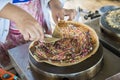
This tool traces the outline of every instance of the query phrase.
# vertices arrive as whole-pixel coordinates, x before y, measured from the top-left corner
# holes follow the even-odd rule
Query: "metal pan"
[[[77,64],[71,66],[67,66],[61,67],[50,65],[51,64],[37,62],[30,54],[29,56],[29,60],[32,70],[33,71],[34,71],[40,74],[44,75],[44,77],[49,78],[47,77],[52,78],[52,79],[49,80],[54,80],[54,78],[57,77],[58,77],[58,79],[55,79],[56,80],[58,80],[61,75],[62,76],[70,78],[71,76],[72,80],[74,80],[73,77],[77,76],[82,77],[82,80],[84,80],[83,77],[86,78],[85,80],[90,78],[96,75],[96,74],[101,68],[102,64],[101,64],[103,57],[103,50],[101,44],[100,46],[95,54],[93,55],[89,58]],[[80,78],[78,79],[74,79],[76,80],[80,80]],[[67,80],[69,80],[68,78]]]
[[[120,30],[115,28],[113,28],[108,24],[106,20],[106,16],[108,15],[109,11],[107,12],[101,16],[100,21],[101,30],[105,31],[104,32],[110,36],[114,37],[118,39],[120,39]],[[117,8],[112,10],[110,11],[114,11],[120,9],[120,8]]]

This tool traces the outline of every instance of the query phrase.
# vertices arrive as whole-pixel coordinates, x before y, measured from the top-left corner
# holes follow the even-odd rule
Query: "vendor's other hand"
[[[60,18],[60,20],[64,20],[64,17],[67,16],[69,17],[68,20],[73,20],[75,17],[76,13],[74,9],[67,9],[61,8],[63,9],[55,10],[53,11],[52,15],[55,22],[56,24]]]
[[[51,9],[54,22],[57,23],[58,21],[58,19],[63,20],[64,20],[64,17],[67,16],[70,18],[67,20],[71,20],[75,18],[76,12],[74,9],[64,9],[59,1],[60,0],[51,0],[49,3],[50,9]]]

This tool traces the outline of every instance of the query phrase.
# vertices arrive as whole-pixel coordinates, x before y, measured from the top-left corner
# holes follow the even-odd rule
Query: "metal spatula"
[[[44,39],[45,41],[45,43],[50,43],[55,42],[61,39],[62,38],[57,38],[51,37],[53,38],[48,37]]]
[[[52,43],[57,41],[61,39],[59,36],[59,38],[53,37],[46,37],[44,39],[46,44],[47,43]]]

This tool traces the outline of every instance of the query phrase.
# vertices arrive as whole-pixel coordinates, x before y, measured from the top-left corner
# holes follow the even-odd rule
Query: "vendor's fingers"
[[[54,22],[57,24],[58,20],[58,16],[54,14],[52,14]]]
[[[58,17],[61,19],[59,20],[64,20],[65,12],[63,10],[59,13]]]
[[[43,42],[44,40],[44,34],[42,29],[38,30],[40,31],[40,39],[39,40]]]
[[[28,32],[30,36],[30,40],[32,41],[35,40],[36,41],[40,39],[40,33],[34,28],[32,27],[28,30],[26,31]]]
[[[43,31],[42,26],[39,25],[39,24],[35,24],[37,25],[35,26],[37,31],[35,31],[38,37],[39,36],[38,38],[37,36],[37,40],[43,41],[44,39],[44,35]]]
[[[32,30],[30,26],[29,28],[20,29],[20,31],[22,34],[24,39],[27,40],[35,40],[36,38],[36,34],[33,28]]]
[[[23,37],[26,41],[29,40],[30,37],[28,32],[24,30],[20,30],[21,34],[22,32]]]
[[[65,9],[65,15],[68,16],[69,16],[69,20],[71,20],[75,18],[76,12],[74,9]]]
[[[20,31],[22,34],[24,39],[27,40],[32,40],[30,41],[36,40],[34,41],[38,40],[43,41],[44,37],[44,34],[40,25],[39,27],[36,26],[32,27],[31,25],[28,29],[28,27],[23,28],[25,29],[20,29]]]
[[[29,33],[25,32],[27,33],[24,33],[23,37],[27,42],[30,38],[30,37]]]
[[[54,14],[54,12],[52,15],[55,23],[57,24],[59,20],[64,20],[64,10],[60,10],[60,12]]]

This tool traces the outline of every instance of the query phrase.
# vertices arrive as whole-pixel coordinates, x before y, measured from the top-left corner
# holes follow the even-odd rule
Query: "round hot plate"
[[[33,73],[33,74],[36,78],[36,80],[85,80],[90,79],[98,73],[102,66],[103,54],[102,44],[101,46],[100,44],[99,48],[96,53],[89,58],[77,64],[70,66],[59,67],[55,66],[45,63],[42,62],[42,63],[37,62],[30,54],[29,56],[29,60],[31,68],[31,70]]]
[[[100,21],[100,25],[101,31],[107,35],[107,36],[111,38],[112,36],[112,39],[116,39],[114,40],[119,41],[120,39],[120,29],[112,28],[108,23],[106,20],[106,17],[109,13],[109,11],[107,12],[101,16]],[[115,8],[117,9],[110,10],[113,11],[120,10],[120,8]]]

